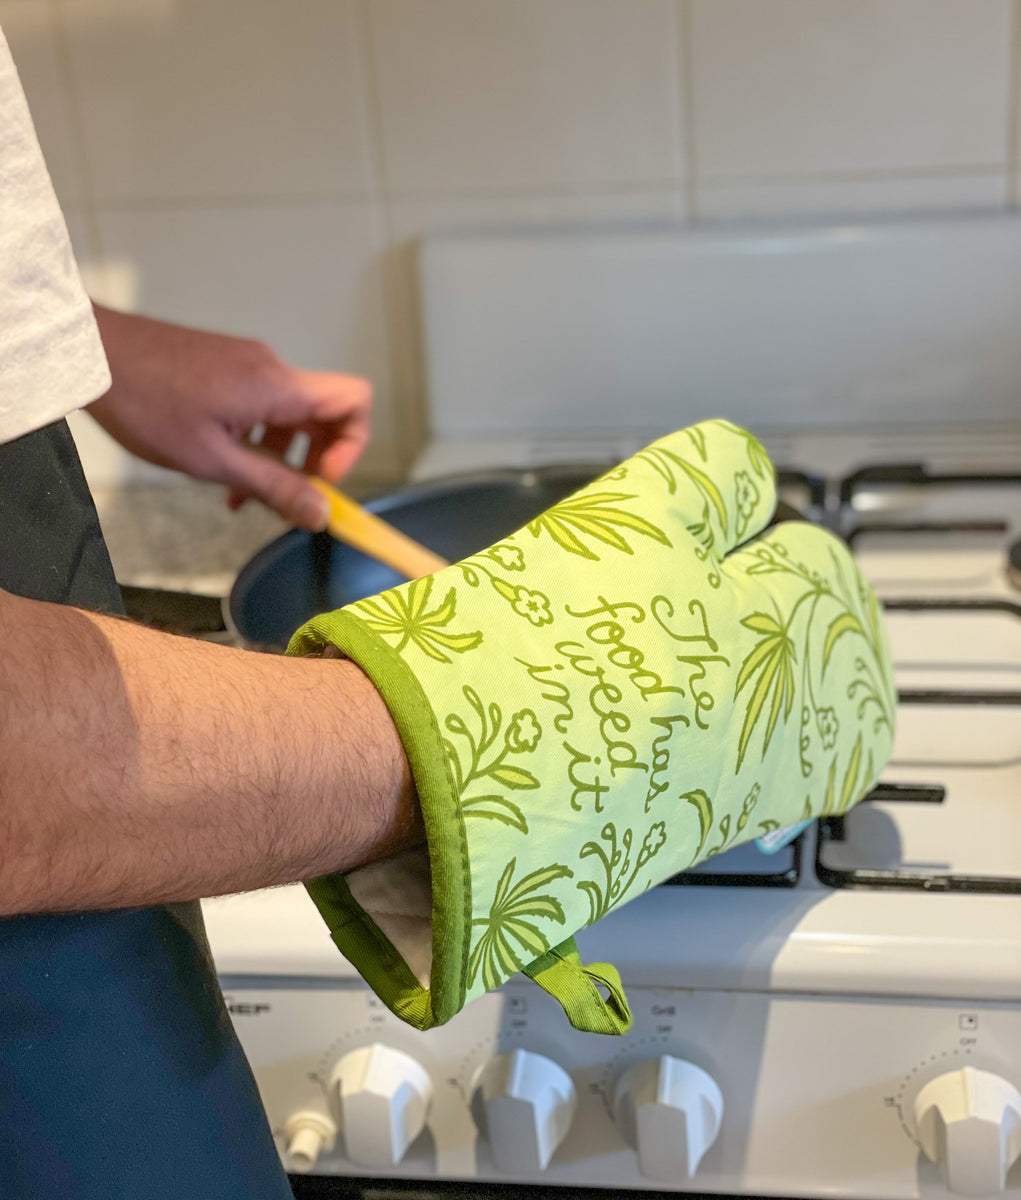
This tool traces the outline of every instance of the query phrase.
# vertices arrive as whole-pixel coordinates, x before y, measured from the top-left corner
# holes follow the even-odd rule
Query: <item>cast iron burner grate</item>
[[[927,892],[962,892],[992,894],[1021,894],[1021,877],[934,872],[901,869],[837,868],[825,862],[826,847],[846,839],[846,825],[852,814],[820,817],[815,859],[815,872],[819,881],[833,888],[912,890]],[[1021,692],[1013,691],[998,692],[934,690],[900,690],[899,697],[900,704],[943,705],[977,705],[1021,707]],[[941,784],[890,784],[881,782],[860,802],[943,804],[946,799],[946,790]]]
[[[863,467],[844,478],[840,484],[839,495],[841,506],[853,506],[853,501],[857,493],[875,486],[944,487],[984,485],[1016,487],[1021,484],[1021,473],[1009,472],[931,472],[923,464],[913,463],[881,464]]]
[[[800,879],[803,859],[803,835],[800,835],[773,857],[744,846],[737,847],[715,861],[719,863],[737,852],[744,851],[748,854],[758,854],[764,867],[773,860],[780,860],[774,869],[731,871],[710,870],[682,872],[664,881],[659,886],[794,888]]]

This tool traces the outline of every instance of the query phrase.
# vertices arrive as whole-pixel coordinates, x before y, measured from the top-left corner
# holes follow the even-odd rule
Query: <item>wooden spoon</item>
[[[409,579],[416,579],[435,572],[449,565],[447,561],[398,530],[319,477],[310,476],[309,481],[329,502],[330,506],[327,530],[334,538],[389,566]]]

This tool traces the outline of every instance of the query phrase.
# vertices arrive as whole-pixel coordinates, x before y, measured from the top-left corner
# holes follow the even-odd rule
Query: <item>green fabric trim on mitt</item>
[[[330,876],[308,887],[316,904],[327,890],[331,901],[328,912],[321,911],[338,946],[392,1010],[420,1028],[444,1023],[463,1007],[469,931],[466,916],[471,910],[471,883],[463,818],[456,804],[441,737],[430,706],[418,682],[400,655],[345,609],[315,618],[295,634],[287,653],[310,654],[331,643],[356,662],[380,692],[392,716],[408,758],[424,818],[432,878],[432,978],[437,981],[427,990],[419,984],[387,939],[361,909],[340,877]],[[394,957],[401,964],[400,987],[378,987],[377,982],[387,978]],[[381,948],[385,949],[387,966],[380,968]],[[399,1010],[399,1006],[416,1013],[415,1019]]]
[[[628,1032],[634,1021],[624,992],[619,973],[610,963],[582,964],[573,936],[524,968],[524,973],[560,1003],[572,1026],[582,1031],[618,1035]]]

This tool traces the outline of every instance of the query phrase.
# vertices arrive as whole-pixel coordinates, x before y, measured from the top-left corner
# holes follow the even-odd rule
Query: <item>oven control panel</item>
[[[294,1173],[507,1182],[730,1193],[862,1197],[1021,1196],[1021,1005],[628,988],[635,1019],[632,1033],[619,1039],[571,1030],[557,1005],[533,985],[509,985],[478,1000],[447,1025],[423,1034],[401,1023],[360,983],[293,984],[224,979],[229,1010],[254,1070],[285,1165]]]

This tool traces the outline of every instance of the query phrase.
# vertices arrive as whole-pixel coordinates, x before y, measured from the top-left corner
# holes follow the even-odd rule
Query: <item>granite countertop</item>
[[[93,494],[118,581],[122,584],[215,596],[227,596],[240,568],[263,546],[289,528],[281,518],[253,500],[234,513],[228,510],[224,501],[225,489],[218,485],[187,481],[169,484],[96,485]]]

